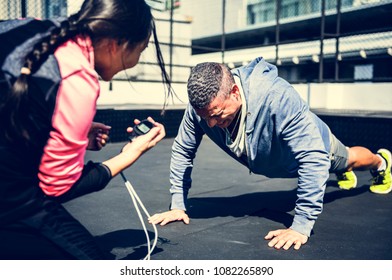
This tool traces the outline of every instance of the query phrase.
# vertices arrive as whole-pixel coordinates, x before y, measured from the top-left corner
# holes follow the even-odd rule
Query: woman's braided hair
[[[52,30],[49,36],[43,38],[26,57],[20,72],[7,97],[0,102],[0,117],[3,123],[6,139],[11,140],[21,139],[28,142],[30,138],[27,126],[28,117],[28,94],[29,80],[31,77],[54,51],[63,43],[77,35],[89,36],[94,44],[105,38],[114,39],[121,43],[127,43],[128,47],[131,48],[144,41],[152,34],[153,35],[157,58],[162,74],[163,81],[167,86],[166,98],[172,94],[172,90],[170,82],[163,60],[156,33],[154,22],[150,8],[143,0],[85,0],[82,5],[78,13],[61,22],[59,27]]]
[[[28,119],[28,95],[30,75],[36,72],[42,64],[55,49],[64,42],[75,35],[77,32],[76,28],[71,26],[68,20],[62,21],[60,27],[54,28],[49,35],[45,37],[38,43],[34,46],[32,51],[27,55],[19,76],[13,84],[5,101],[0,108],[1,116],[4,128],[6,139],[10,140],[23,139],[29,141],[29,133],[25,125]]]

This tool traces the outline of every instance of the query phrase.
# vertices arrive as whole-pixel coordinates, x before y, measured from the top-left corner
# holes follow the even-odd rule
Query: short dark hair
[[[188,81],[187,88],[189,101],[192,106],[196,109],[202,109],[208,106],[217,96],[220,91],[224,92],[225,94],[228,93],[231,87],[234,83],[233,77],[229,69],[224,65],[219,63],[211,62],[204,62],[196,65],[191,71]]]

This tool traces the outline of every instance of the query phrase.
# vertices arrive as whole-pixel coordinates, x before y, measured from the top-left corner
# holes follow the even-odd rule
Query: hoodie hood
[[[238,68],[232,70],[232,74],[238,76],[242,82],[242,85],[248,108],[248,112],[255,112],[265,104],[268,97],[267,94],[275,82],[278,75],[277,67],[265,61],[262,57],[258,57],[245,66]],[[255,114],[248,113],[247,118],[247,127],[252,128],[257,117],[257,115]],[[247,131],[248,133],[251,131]]]

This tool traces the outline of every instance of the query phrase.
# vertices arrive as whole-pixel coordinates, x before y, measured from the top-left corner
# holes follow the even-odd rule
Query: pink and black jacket
[[[94,69],[94,53],[90,38],[86,36],[79,36],[67,41],[55,50],[29,77],[28,105],[25,113],[30,140],[28,144],[7,140],[4,131],[6,118],[1,114],[1,108],[7,92],[20,73],[25,57],[42,38],[49,35],[52,29],[59,27],[61,21],[51,20],[24,19],[0,22],[0,85],[0,226],[20,219],[41,208],[45,200],[49,199],[61,202],[104,188],[111,178],[110,171],[103,164],[90,162],[84,165],[84,157],[88,142],[87,136],[96,111],[96,101],[99,95],[99,87],[98,76]]]

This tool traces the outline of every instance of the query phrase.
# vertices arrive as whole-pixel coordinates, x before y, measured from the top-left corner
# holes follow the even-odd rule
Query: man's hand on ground
[[[186,211],[178,209],[174,209],[169,211],[157,214],[154,215],[149,218],[149,223],[154,224],[159,224],[163,226],[171,222],[177,221],[181,221],[182,220],[185,224],[189,224],[190,220],[188,216],[185,212]]]
[[[289,228],[290,229],[283,229],[272,231],[269,232],[265,237],[266,240],[271,240],[268,244],[269,247],[275,247],[273,248],[279,249],[283,247],[284,250],[288,250],[293,244],[294,246],[295,251],[296,250],[300,249],[301,245],[305,244],[307,242],[308,238],[307,236],[300,233]]]

